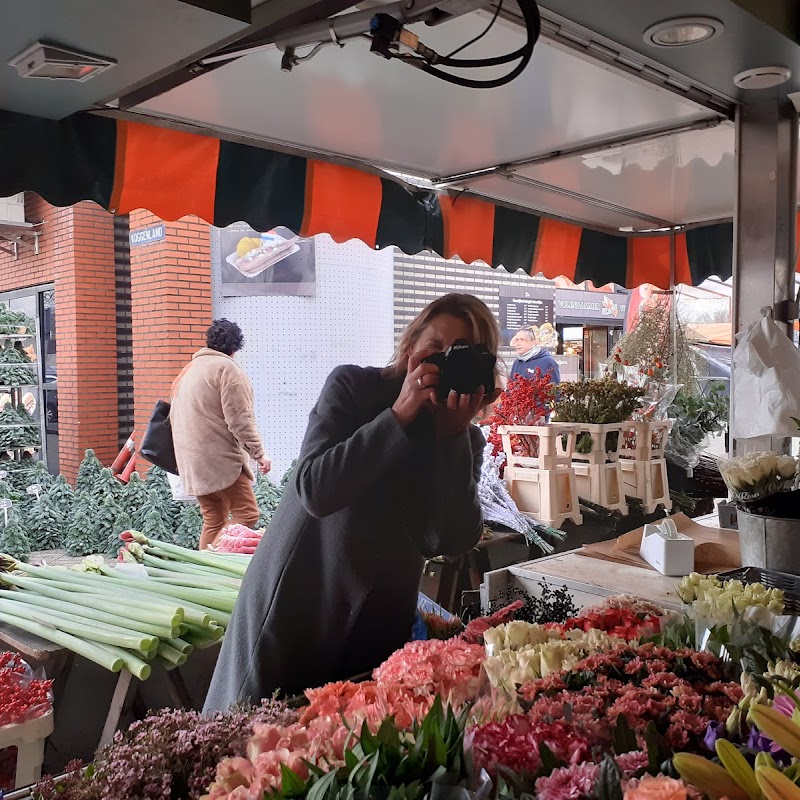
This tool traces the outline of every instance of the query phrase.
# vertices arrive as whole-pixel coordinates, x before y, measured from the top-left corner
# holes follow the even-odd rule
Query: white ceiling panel
[[[631,213],[627,213],[622,209],[616,209],[598,205],[566,195],[555,193],[533,186],[516,182],[500,176],[493,176],[482,179],[467,187],[472,192],[491,199],[542,212],[576,222],[577,224],[586,223],[615,230],[627,229],[642,230],[652,229],[658,225],[655,221],[646,221]]]
[[[555,185],[569,191],[633,209],[648,216],[677,223],[694,223],[732,216],[735,194],[734,125],[726,124],[712,129],[688,132],[635,145],[626,146],[589,155],[560,159],[519,170],[519,174],[543,183]]]
[[[139,112],[194,123],[222,132],[241,134],[267,142],[286,144],[320,153],[341,155],[415,174],[442,176],[509,162],[599,140],[624,132],[640,132],[708,117],[708,111],[688,101],[603,68],[540,39],[530,65],[520,78],[501,88],[489,90],[466,89],[447,84],[410,67],[369,53],[369,42],[358,40],[341,49],[330,45],[289,73],[280,72],[281,52],[274,50],[250,55],[189,82],[135,109]],[[423,42],[446,54],[486,28],[486,18],[472,14],[433,28],[417,28]],[[462,55],[474,58],[492,56],[517,48],[524,40],[519,28],[499,20],[490,33]]]

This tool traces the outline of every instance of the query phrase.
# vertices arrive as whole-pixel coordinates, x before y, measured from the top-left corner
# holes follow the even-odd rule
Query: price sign
[[[4,470],[0,470],[0,480],[5,480],[8,476],[8,472]]]
[[[4,523],[7,527],[8,523],[8,511],[13,505],[12,500],[5,498],[2,499],[0,499],[0,507],[3,511],[4,519]]]
[[[27,487],[27,493],[30,495],[35,495],[37,499],[43,490],[42,484],[35,483]]]

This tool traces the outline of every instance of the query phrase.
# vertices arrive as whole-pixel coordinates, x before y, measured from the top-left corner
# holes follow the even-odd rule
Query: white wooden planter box
[[[14,788],[24,787],[38,782],[41,776],[44,753],[45,739],[54,732],[53,710],[25,723],[0,727],[0,750],[12,747],[17,747],[16,770]]]
[[[572,463],[575,439],[575,430],[573,426],[555,428],[550,425],[537,426],[504,426],[498,429],[503,441],[507,464],[504,475],[510,493],[521,513],[525,514],[542,523],[558,528],[568,519],[579,525],[584,521],[579,509],[576,478]],[[513,452],[512,436],[524,437],[531,444],[535,441],[537,446],[530,449],[538,454],[530,456],[518,456]]]
[[[620,458],[638,461],[646,461],[663,459],[669,433],[673,424],[673,420],[661,420],[657,421],[630,421],[623,424],[623,433],[619,452]]]
[[[623,484],[621,465],[618,461],[605,464],[590,464],[573,461],[578,497],[592,502],[610,510],[619,512],[624,516],[628,515],[629,509]]]
[[[672,509],[666,462],[664,458],[647,460],[621,460],[619,465],[621,469],[623,489],[624,493],[642,500],[644,514],[652,514],[661,506],[666,512]]]

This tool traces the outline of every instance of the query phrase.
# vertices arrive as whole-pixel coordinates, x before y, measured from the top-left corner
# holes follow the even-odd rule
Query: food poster
[[[244,223],[237,223],[219,230],[219,250],[215,255],[218,262],[214,266],[220,270],[222,295],[226,297],[251,296],[314,296],[316,289],[316,273],[314,240],[301,238],[287,228],[279,227],[267,232],[258,232]]]

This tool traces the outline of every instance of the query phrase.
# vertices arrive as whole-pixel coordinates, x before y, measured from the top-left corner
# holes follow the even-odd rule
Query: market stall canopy
[[[730,346],[732,343],[732,326],[730,322],[727,323],[715,323],[691,324],[687,326],[687,335],[690,340],[696,342],[709,344],[724,345]]]
[[[339,46],[301,50],[291,71],[281,71],[288,45],[304,22],[323,20],[324,41],[331,45],[330,23],[348,8],[348,0],[256,1],[247,26],[239,1],[170,2],[157,16],[154,1],[104,4],[97,0],[69,0],[56,15],[43,0],[23,4],[0,0],[4,20],[14,21],[0,32],[0,54],[11,58],[34,40],[50,38],[114,59],[117,65],[83,84],[31,80],[6,69],[0,80],[0,102],[6,110],[58,121],[9,114],[0,121],[0,148],[13,155],[0,168],[0,195],[34,189],[58,205],[91,198],[120,214],[141,205],[166,219],[193,213],[219,226],[243,220],[260,229],[281,224],[305,234],[326,231],[339,240],[358,238],[377,248],[395,244],[408,253],[430,248],[441,254],[579,282],[670,285],[670,281],[698,284],[713,274],[725,280],[731,272],[733,202],[735,197],[733,111],[743,95],[731,79],[740,70],[758,63],[781,63],[793,70],[781,92],[800,91],[800,48],[791,30],[791,3],[780,3],[786,13],[769,15],[729,0],[707,0],[702,7],[721,25],[721,33],[699,46],[665,49],[646,43],[641,33],[664,18],[662,1],[624,0],[594,4],[542,0],[542,31],[529,65],[516,80],[488,91],[455,87],[397,61],[374,56],[366,33]],[[410,25],[424,43],[443,55],[472,41],[468,56],[479,59],[510,51],[526,41],[518,6],[511,2],[477,11],[478,2],[440,0],[454,14],[437,26]],[[205,22],[190,35],[185,17],[194,13]],[[66,116],[82,107],[112,118]],[[164,65],[164,41],[174,43],[172,67]],[[386,171],[414,176],[412,187],[396,181]],[[374,0],[359,5],[371,14],[388,6]],[[142,19],[159,30],[144,37]],[[485,78],[505,70],[490,67]]]
[[[553,278],[563,276],[576,283],[591,281],[598,287],[610,282],[629,287],[650,283],[663,288],[670,286],[671,235],[633,237],[597,231],[458,193],[442,193],[406,186],[392,176],[185,132],[86,114],[55,121],[0,112],[0,143],[16,155],[0,171],[0,197],[29,189],[59,207],[90,199],[118,215],[144,207],[166,221],[193,214],[220,228],[243,220],[259,231],[284,226],[306,237],[325,232],[339,242],[357,238],[376,248],[396,245],[409,254],[430,249],[448,258],[458,256],[468,263],[476,261]],[[711,275],[730,275],[732,232],[731,223],[687,230],[675,235],[676,282],[698,284]]]

